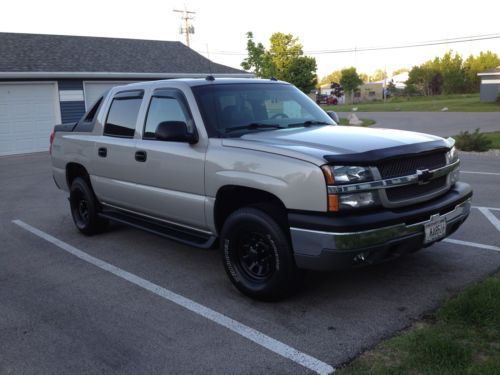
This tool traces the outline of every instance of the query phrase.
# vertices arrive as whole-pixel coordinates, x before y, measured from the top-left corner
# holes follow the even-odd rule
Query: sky
[[[500,1],[477,0],[469,2],[441,0],[397,1],[388,0],[326,1],[291,1],[187,0],[183,1],[171,0],[64,0],[23,0],[11,1],[3,0],[0,16],[0,32],[12,32],[94,36],[179,41],[185,42],[184,36],[179,34],[180,16],[174,9],[185,9],[196,12],[192,21],[195,31],[191,38],[191,47],[216,62],[238,68],[245,57],[246,47],[246,32],[253,31],[254,40],[268,46],[270,36],[275,32],[290,33],[299,38],[305,53],[316,58],[318,69],[318,77],[322,77],[335,70],[353,66],[360,72],[371,74],[377,69],[384,69],[389,73],[399,68],[410,68],[444,53],[450,49],[466,56],[488,50],[495,52],[500,55],[500,38],[480,41],[392,50],[330,54],[316,54],[317,51],[405,45],[428,41],[489,34],[500,35]]]

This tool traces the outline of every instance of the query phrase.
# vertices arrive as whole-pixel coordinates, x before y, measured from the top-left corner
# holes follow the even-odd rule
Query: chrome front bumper
[[[401,239],[418,236],[424,237],[424,226],[430,222],[431,218],[428,220],[414,224],[406,225],[405,223],[369,230],[354,232],[347,232],[337,233],[298,228],[294,227],[290,228],[293,249],[296,255],[301,255],[309,257],[319,257],[324,251],[347,252],[380,246]],[[458,227],[465,219],[469,215],[471,204],[469,198],[467,200],[455,206],[456,208],[440,216],[446,218],[447,231],[447,235]]]

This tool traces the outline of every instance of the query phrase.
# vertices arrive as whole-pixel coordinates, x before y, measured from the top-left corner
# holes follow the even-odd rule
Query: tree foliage
[[[418,66],[414,66],[409,72],[409,78],[406,83],[412,87],[406,91],[415,91],[423,95],[451,94],[477,92],[479,90],[480,80],[476,73],[490,69],[500,65],[500,58],[494,53],[489,51],[485,52],[481,52],[479,56],[475,56],[471,55],[464,61],[461,55],[450,51],[445,53],[442,57],[437,57]]]
[[[338,83],[340,82],[341,74],[341,70],[336,70],[334,71],[326,76],[325,76],[320,80],[320,84],[323,85],[323,84]]]
[[[381,69],[377,69],[369,78],[369,82],[371,82],[380,81],[385,79],[389,77],[388,76],[385,70]]]
[[[480,83],[480,79],[477,75],[477,73],[491,69],[500,66],[500,59],[498,55],[490,51],[485,51],[487,52],[482,52],[477,56],[470,55],[464,62],[465,77],[468,89],[472,92],[476,92],[479,91]]]
[[[247,32],[247,51],[248,55],[241,64],[244,69],[252,71],[259,77],[264,78],[270,78],[272,77],[292,83],[304,92],[308,93],[315,88],[317,81],[316,71],[317,67],[315,58],[306,56],[303,56],[303,48],[298,39],[291,34],[275,33],[271,36],[269,49],[265,48],[262,43],[255,43],[253,39],[253,33]]]
[[[342,69],[340,83],[343,87],[344,91],[352,96],[356,92],[363,81],[359,76],[356,70],[357,69],[353,67]]]
[[[365,73],[359,73],[358,75],[360,79],[361,79],[363,83],[371,81],[370,80],[369,75]]]
[[[392,72],[392,76],[395,76],[400,74],[404,72],[409,72],[410,69],[406,68],[401,68],[397,69]]]

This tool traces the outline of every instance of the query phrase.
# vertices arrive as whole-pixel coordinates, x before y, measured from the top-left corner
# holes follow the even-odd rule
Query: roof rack
[[[205,79],[208,81],[215,81],[215,79],[213,75],[208,75]]]

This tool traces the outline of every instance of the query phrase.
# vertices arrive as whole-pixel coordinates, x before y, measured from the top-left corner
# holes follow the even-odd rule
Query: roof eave
[[[212,73],[208,72],[204,73],[153,73],[131,72],[0,72],[0,79],[76,79],[157,79],[180,78],[204,78],[209,75],[221,78],[253,78],[256,76],[251,73]]]

